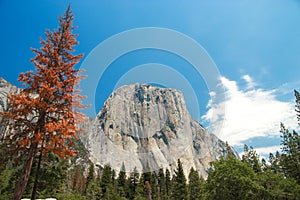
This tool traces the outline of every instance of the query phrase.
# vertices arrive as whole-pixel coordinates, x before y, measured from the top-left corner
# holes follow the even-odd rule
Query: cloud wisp
[[[278,145],[274,146],[269,146],[265,147],[255,148],[254,149],[259,156],[261,160],[263,157],[267,161],[270,154],[271,153],[275,155],[277,150],[278,151],[281,152],[281,147]],[[244,152],[240,152],[239,155],[241,159],[244,154]]]
[[[208,104],[208,111],[201,119],[209,123],[208,129],[224,141],[228,141],[232,145],[239,146],[249,139],[257,137],[275,137],[280,135],[279,130],[280,121],[281,122],[285,123],[286,127],[293,128],[297,127],[297,123],[294,110],[294,104],[293,100],[287,101],[281,101],[277,99],[276,90],[265,90],[261,88],[257,88],[257,85],[249,75],[245,75],[241,78],[247,83],[245,89],[240,89],[237,82],[229,79],[225,77],[221,77],[221,82],[225,90],[225,94],[226,98],[221,102],[214,103],[211,100]],[[211,96],[213,99],[213,92]],[[217,133],[216,130],[220,130]]]

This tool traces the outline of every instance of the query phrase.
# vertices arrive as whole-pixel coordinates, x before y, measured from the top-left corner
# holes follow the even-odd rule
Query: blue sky
[[[86,114],[93,115],[91,109],[97,112],[120,78],[134,67],[149,63],[157,63],[167,66],[182,75],[185,81],[191,85],[199,105],[200,115],[196,113],[189,97],[191,93],[185,94],[189,109],[194,117],[203,123],[207,128],[213,132],[217,130],[216,125],[222,125],[222,131],[216,134],[222,139],[234,144],[239,151],[243,143],[247,143],[257,148],[261,155],[278,148],[279,142],[279,122],[283,120],[290,128],[296,128],[296,123],[293,111],[293,88],[300,89],[300,82],[299,78],[300,70],[300,0],[275,0],[253,1],[249,0],[209,1],[187,1],[171,0],[162,1],[135,0],[101,1],[97,0],[83,1],[76,0],[72,1],[35,0],[29,1],[0,0],[0,52],[1,67],[0,76],[19,86],[17,79],[19,73],[34,69],[29,60],[34,56],[29,47],[39,48],[39,38],[44,36],[45,29],[53,30],[58,25],[57,18],[63,13],[70,2],[75,16],[74,24],[79,27],[74,31],[79,34],[77,39],[80,43],[76,48],[78,53],[84,52],[85,56],[78,68],[97,45],[111,37],[121,32],[137,28],[150,27],[157,27],[171,29],[190,37],[201,45],[211,57],[220,72],[221,83],[225,89],[226,99],[222,102],[210,103],[210,95],[204,79],[186,61],[175,55],[155,49],[147,49],[131,52],[115,60],[106,70],[98,84],[95,99],[95,103]],[[222,112],[222,107],[226,107],[226,113],[221,113],[217,117],[209,114],[212,112],[217,113]],[[172,78],[165,76],[170,83],[163,84],[167,87],[171,85]]]

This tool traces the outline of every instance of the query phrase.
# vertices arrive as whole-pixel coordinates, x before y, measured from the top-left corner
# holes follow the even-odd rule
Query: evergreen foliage
[[[181,162],[180,159],[178,159],[177,164],[177,168],[175,172],[175,175],[172,181],[172,190],[171,199],[177,200],[175,199],[187,200],[188,198],[187,182],[186,178],[184,174],[183,167]]]
[[[262,172],[257,176],[257,180],[259,184],[263,187],[263,191],[261,194],[260,199],[271,199],[269,200],[278,199],[299,199],[300,197],[300,185],[293,179],[286,178],[284,177],[280,174],[276,174],[269,170],[267,170]]]
[[[126,171],[124,163],[122,163],[122,166],[119,173],[117,181],[117,191],[118,195],[122,197],[126,197]]]
[[[276,174],[283,174],[283,171],[281,163],[281,155],[278,150],[277,152],[276,150],[275,157],[271,152],[269,156],[269,161],[270,165],[269,167],[272,172]]]
[[[136,195],[138,191],[139,177],[140,179],[139,175],[140,176],[136,167],[135,167],[133,171],[133,172],[130,173],[128,187],[128,191],[127,198],[131,200],[133,200]]]
[[[102,193],[101,194],[101,199],[105,199],[109,200],[112,195],[114,191],[113,190],[112,179],[111,181],[112,174],[112,170],[110,166],[111,165],[105,165],[104,167],[102,176],[100,180],[100,185]]]
[[[281,128],[282,138],[282,142],[281,144],[282,146],[281,163],[283,171],[286,177],[293,178],[300,184],[300,139],[299,135],[295,130],[291,132],[281,123]]]
[[[232,157],[230,157],[227,159],[222,158],[218,161],[212,162],[212,170],[209,175],[207,182],[205,185],[206,198],[209,199],[260,199],[256,197],[262,188],[255,182],[255,173],[251,167],[247,164],[236,159]]]
[[[94,165],[91,161],[90,164],[87,177],[86,179],[86,183],[85,194],[86,194],[89,187],[92,182],[93,184],[94,178],[94,169],[95,171],[94,166]]]
[[[188,179],[189,177],[188,191],[189,189],[189,199],[192,200],[200,200],[201,198],[202,190],[201,192],[204,183],[203,179],[200,178],[198,172],[193,169],[195,168],[192,167],[189,174]]]
[[[260,163],[259,158],[256,152],[253,148],[254,147],[250,147],[250,149],[245,143],[244,148],[244,153],[242,157],[242,162],[243,162],[249,165],[249,167],[250,167],[257,173],[261,171],[261,167],[262,167]]]
[[[270,154],[269,164],[263,165],[254,149],[250,147],[245,149],[243,162],[231,156],[225,157],[211,163],[211,170],[206,181],[199,177],[198,171],[191,168],[188,178],[188,183],[183,172],[182,163],[178,160],[177,168],[171,180],[171,171],[161,169],[157,172],[144,171],[141,177],[136,168],[127,176],[125,172],[125,165],[123,164],[117,179],[114,171],[108,164],[102,168],[98,166],[94,167],[91,163],[84,168],[80,164],[76,165],[71,164],[78,162],[65,160],[52,153],[47,156],[41,167],[41,174],[37,192],[37,198],[54,197],[58,199],[87,199],[92,200],[105,199],[120,200],[124,199],[137,200],[191,199],[189,200],[206,199],[279,199],[299,199],[300,190],[300,186],[294,177],[286,177],[283,168],[282,155],[278,152],[274,155]],[[22,167],[16,168],[15,162],[8,162],[4,165],[0,164],[0,200],[12,199],[13,189]],[[33,172],[33,177],[29,179],[28,188],[24,193],[24,197],[30,197],[34,174]],[[254,159],[256,165],[261,167],[259,171],[252,164]],[[33,165],[33,169],[36,167],[37,159]],[[253,160],[250,155],[255,155]],[[246,152],[251,152],[248,156]],[[98,169],[98,173],[94,172]]]
[[[162,200],[164,200],[168,199],[167,192],[166,181],[165,172],[164,174],[164,169],[160,168],[162,169],[159,169],[158,176],[158,183],[159,191],[159,195]]]
[[[170,199],[171,193],[172,184],[171,179],[171,175],[169,169],[166,169],[165,175],[166,179],[166,193],[167,199]]]

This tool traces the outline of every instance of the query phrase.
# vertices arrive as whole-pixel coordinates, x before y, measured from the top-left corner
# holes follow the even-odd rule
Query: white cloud
[[[226,98],[222,102],[214,103],[210,101],[208,106],[209,106],[207,113],[201,118],[210,123],[208,129],[224,141],[228,141],[232,145],[241,145],[245,141],[255,137],[269,137],[279,135],[280,122],[282,122],[289,128],[297,128],[297,123],[294,108],[294,101],[292,100],[288,102],[280,101],[277,99],[275,94],[276,90],[264,90],[260,88],[256,89],[253,80],[248,74],[242,77],[248,84],[246,90],[243,90],[238,87],[237,82],[228,79],[224,77],[221,77],[221,81],[226,90],[225,94]]]
[[[274,153],[273,154],[277,151],[279,151],[280,153],[281,150],[279,145],[275,145],[277,146],[273,146],[265,147],[257,148],[253,149],[258,153],[256,154],[263,155],[269,155],[270,153]]]
[[[255,87],[256,85],[253,80],[249,75],[245,75],[241,78],[244,79],[247,83],[247,89],[251,89]]]
[[[269,154],[272,153],[275,155],[276,151],[282,152],[281,151],[280,146],[278,145],[274,146],[269,146],[265,147],[255,148],[254,149],[259,156],[261,160],[263,157],[267,162],[269,159]],[[244,154],[244,152],[240,152],[242,153],[238,153],[241,159]]]
[[[290,94],[292,90],[293,91],[295,89],[299,89],[300,81],[295,81],[297,82],[293,82],[285,83],[278,87],[276,90],[277,93],[281,93],[283,95]]]

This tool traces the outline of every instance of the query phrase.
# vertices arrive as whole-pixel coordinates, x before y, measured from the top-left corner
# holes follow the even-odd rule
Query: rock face
[[[6,112],[8,108],[8,95],[11,94],[18,93],[19,91],[19,89],[15,86],[8,82],[4,79],[0,77],[0,113],[2,112]],[[1,124],[5,124],[5,120],[0,115],[0,140],[2,140],[2,139],[6,133],[7,127]]]
[[[96,117],[91,128],[89,130],[87,145],[93,162],[102,165],[109,163],[115,170],[119,170],[124,162],[127,171],[132,171],[135,166],[140,171],[147,170],[156,171],[160,168],[169,168],[172,172],[176,168],[177,158],[181,159],[186,176],[192,166],[205,178],[207,174],[209,163],[226,154],[226,150],[225,143],[212,134],[208,133],[198,122],[192,119],[186,108],[185,101],[182,93],[174,89],[160,88],[151,85],[139,84],[134,84],[121,87],[110,95],[102,109]]]
[[[19,89],[15,86],[8,82],[4,79],[0,77],[0,112],[4,112],[7,111],[8,107],[8,95],[12,93],[12,94],[15,93],[19,92]]]

